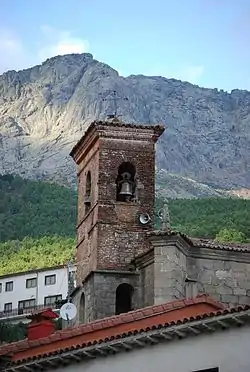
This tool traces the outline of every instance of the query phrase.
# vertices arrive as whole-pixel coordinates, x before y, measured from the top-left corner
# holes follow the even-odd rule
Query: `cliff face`
[[[75,183],[76,177],[74,164],[68,155],[75,142],[81,137],[89,123],[96,118],[103,119],[114,112],[113,90],[117,92],[116,104],[123,121],[149,124],[164,123],[168,127],[158,145],[157,162],[159,186],[171,196],[209,195],[223,192],[215,189],[235,189],[250,188],[250,92],[234,90],[230,94],[216,89],[206,89],[173,79],[132,75],[126,78],[120,77],[114,69],[93,59],[91,54],[56,56],[40,65],[20,72],[10,71],[0,76],[0,173],[16,173],[28,178],[51,180],[70,185]]]

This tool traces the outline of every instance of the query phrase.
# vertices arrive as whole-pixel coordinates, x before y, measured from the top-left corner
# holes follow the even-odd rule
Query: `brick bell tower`
[[[148,250],[149,244],[146,238],[146,232],[153,229],[152,223],[142,224],[139,220],[139,216],[143,214],[153,216],[155,199],[155,143],[164,131],[164,126],[150,126],[126,124],[115,119],[111,122],[96,121],[91,124],[84,135],[74,147],[70,153],[77,165],[78,185],[77,259],[77,279],[78,291],[73,301],[78,308],[78,323],[85,322],[128,311],[141,306],[139,276],[130,263],[137,255]]]

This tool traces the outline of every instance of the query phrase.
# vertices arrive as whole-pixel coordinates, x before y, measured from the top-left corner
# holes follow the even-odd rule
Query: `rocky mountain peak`
[[[31,178],[52,180],[70,185],[75,183],[75,169],[68,154],[73,145],[82,135],[89,123],[95,119],[105,119],[107,115],[114,112],[113,90],[117,92],[118,113],[122,115],[122,120],[137,123],[166,123],[167,129],[158,146],[157,161],[158,168],[163,170],[164,179],[159,178],[170,195],[175,188],[174,195],[196,195],[194,184],[201,190],[203,186],[212,193],[221,188],[250,188],[250,172],[249,165],[250,143],[250,92],[235,90],[229,93],[215,89],[201,88],[186,82],[155,76],[131,75],[126,78],[119,76],[118,72],[109,66],[94,59],[90,53],[54,57],[47,60],[40,65],[21,71],[9,71],[0,76],[0,173],[17,173]]]

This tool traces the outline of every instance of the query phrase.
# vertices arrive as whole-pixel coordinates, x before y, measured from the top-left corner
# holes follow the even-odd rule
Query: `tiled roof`
[[[152,306],[140,309],[116,316],[110,317],[60,331],[56,332],[49,337],[36,340],[28,341],[27,339],[9,344],[5,344],[0,347],[0,356],[7,355],[12,355],[16,359],[23,358],[27,350],[30,357],[37,354],[36,348],[40,347],[47,351],[49,343],[49,349],[57,350],[57,347],[61,349],[63,345],[67,346],[85,342],[95,342],[107,337],[115,337],[124,333],[138,331],[142,329],[168,321],[179,321],[187,317],[208,312],[220,310],[224,309],[224,306],[206,295],[200,295],[195,298],[179,300],[160,305]],[[184,313],[179,313],[178,310],[185,310]],[[199,305],[199,307],[195,309],[195,305]]]
[[[235,251],[246,252],[250,252],[250,244],[248,243],[221,243],[214,240],[213,240],[193,238],[191,240],[193,244],[193,246],[195,246],[207,248],[213,248],[223,250]]]
[[[105,127],[110,128],[114,127],[119,128],[126,128],[137,129],[152,130],[159,136],[163,133],[165,129],[164,125],[146,125],[139,124],[125,123],[119,120],[105,121],[100,121],[96,120],[91,123],[80,140],[79,140],[73,148],[70,153],[70,156],[74,156],[73,155],[76,150],[84,141],[86,137],[91,131],[92,129],[100,127]]]
[[[13,358],[3,371],[27,371],[36,371],[39,366],[47,368],[51,368],[63,362],[65,356],[67,362],[79,362],[80,360],[116,353],[124,350],[128,351],[137,347],[143,347],[149,344],[154,344],[163,341],[168,341],[187,337],[189,334],[198,335],[205,332],[213,332],[217,329],[225,329],[233,326],[237,326],[250,323],[250,305],[240,306],[236,308],[226,309],[206,296],[200,296],[193,300],[186,300],[186,306],[184,300],[172,302],[172,310],[165,310],[170,312],[169,316],[164,319],[164,317],[159,318],[158,321],[147,321],[142,326],[138,325],[131,330],[125,330],[116,334],[108,333],[103,333],[102,339],[98,337],[83,341],[71,342],[64,346],[63,342],[66,338],[62,338],[59,343],[57,349],[50,348],[45,352],[38,348],[35,354],[29,356],[27,353],[19,354],[18,358]],[[200,307],[201,303],[210,305],[205,309]],[[48,347],[53,342],[48,339],[46,343]],[[193,311],[186,311],[189,306],[193,307]],[[151,308],[156,310],[158,305]],[[198,305],[195,310],[194,305]],[[96,329],[92,331],[96,334]],[[161,305],[163,314],[163,305]],[[213,304],[211,307],[210,300]],[[149,317],[155,315],[151,314]],[[115,325],[110,327],[116,327]]]
[[[176,231],[166,231],[158,230],[156,231],[152,231],[147,233],[148,236],[179,236],[183,238],[190,245],[195,247],[208,248],[212,248],[222,250],[235,251],[246,252],[250,252],[250,243],[221,243],[211,239],[196,238],[192,238],[180,232]]]

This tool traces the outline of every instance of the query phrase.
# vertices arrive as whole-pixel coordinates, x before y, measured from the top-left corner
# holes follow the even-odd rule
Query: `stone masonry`
[[[250,303],[250,244],[240,244],[236,245],[228,244],[221,245],[214,242],[188,238],[178,233],[159,232],[149,233],[149,239],[152,245],[151,250],[145,254],[138,257],[134,260],[134,264],[140,271],[143,278],[145,296],[143,299],[144,303],[148,305],[164,303],[178,298],[189,297],[187,290],[190,281],[196,289],[195,296],[199,293],[205,293],[211,295],[214,299],[231,306]],[[151,301],[147,299],[151,297]]]

